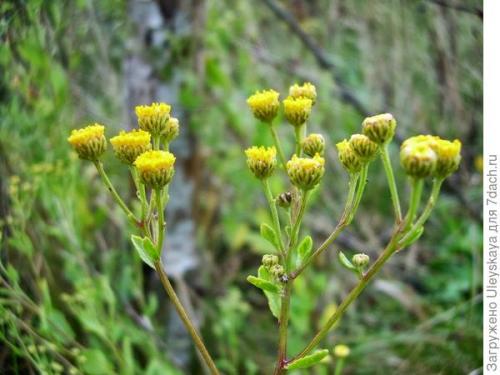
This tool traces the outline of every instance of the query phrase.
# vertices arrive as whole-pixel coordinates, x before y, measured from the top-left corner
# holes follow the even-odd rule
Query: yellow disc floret
[[[295,84],[289,87],[289,96],[293,98],[298,98],[303,97],[307,98],[311,100],[313,105],[315,104],[317,96],[316,89],[316,87],[312,84],[309,82],[307,82],[302,85]]]
[[[139,155],[151,149],[151,134],[142,130],[133,130],[129,132],[122,131],[116,136],[109,140],[112,145],[116,155],[123,163],[131,165]]]
[[[301,158],[293,155],[292,159],[287,162],[287,171],[293,185],[304,190],[309,190],[315,187],[320,181],[325,171],[324,167],[325,161],[318,153],[312,158]]]
[[[147,151],[137,157],[134,163],[139,173],[140,178],[146,186],[156,189],[160,189],[170,182],[174,174],[174,164],[176,159],[174,155],[167,151]]]
[[[252,173],[259,179],[264,179],[272,175],[276,166],[276,151],[275,147],[253,146],[244,151],[247,157],[247,164]]]
[[[165,103],[153,103],[150,105],[140,105],[135,107],[135,112],[137,116],[139,126],[141,129],[150,133],[154,136],[162,135],[166,130],[167,124],[170,117],[171,106]]]
[[[84,128],[73,130],[68,138],[68,141],[75,150],[81,159],[94,161],[99,159],[100,156],[105,152],[107,144],[104,134],[105,127],[99,124],[95,123]]]
[[[275,118],[278,112],[279,108],[279,93],[274,90],[270,89],[271,90],[258,91],[247,99],[247,103],[256,118],[264,122],[269,123]]]
[[[287,120],[291,125],[296,126],[300,126],[304,124],[308,119],[310,115],[312,106],[312,100],[308,98],[304,97],[300,97],[296,98],[289,96],[283,101],[284,107],[284,113]]]
[[[350,355],[350,350],[348,346],[341,344],[334,346],[334,355],[338,358],[345,358]]]
[[[435,172],[437,160],[437,156],[432,145],[436,142],[433,136],[418,136],[407,139],[401,146],[400,157],[401,164],[407,174],[416,178],[424,178],[432,176]]]

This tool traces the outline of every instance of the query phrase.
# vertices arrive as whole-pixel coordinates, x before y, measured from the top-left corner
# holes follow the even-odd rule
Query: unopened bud
[[[295,84],[289,87],[289,96],[295,98],[303,97],[307,98],[311,100],[313,105],[315,104],[317,96],[316,89],[316,87],[312,84],[309,82],[307,82],[302,85]]]
[[[364,161],[368,161],[372,159],[376,154],[378,150],[378,146],[375,142],[371,141],[368,137],[362,134],[353,134],[350,139],[349,142],[353,151],[355,152],[358,157]]]
[[[378,144],[383,144],[389,142],[393,137],[395,133],[396,125],[396,121],[393,116],[393,115],[389,113],[385,113],[370,117],[365,119],[362,124],[363,129],[363,133],[374,142]]]
[[[350,351],[349,347],[345,345],[339,344],[334,347],[334,355],[339,358],[344,358],[350,355]]]
[[[437,158],[436,153],[428,142],[409,142],[406,140],[401,147],[400,158],[401,164],[407,174],[416,178],[425,178],[433,175],[436,168]]]
[[[324,153],[325,141],[322,135],[318,134],[309,134],[302,142],[302,148],[305,154],[311,157],[314,157],[314,155],[319,154],[321,157]]]
[[[311,190],[319,183],[325,171],[324,164],[324,159],[317,154],[312,158],[300,158],[295,155],[293,155],[292,159],[287,162],[287,168],[288,174],[293,185],[305,190]]]
[[[262,265],[269,269],[270,268],[278,264],[279,260],[278,256],[274,255],[267,254],[263,256],[262,261]]]
[[[352,258],[352,263],[355,267],[359,268],[363,268],[367,266],[369,262],[370,259],[369,256],[363,253],[357,253],[359,254],[355,254]]]
[[[169,143],[177,137],[179,133],[179,123],[178,119],[174,117],[170,117],[166,124],[165,128],[161,134],[162,138],[163,139],[168,143]]]
[[[291,192],[286,192],[282,193],[278,196],[276,201],[277,205],[283,208],[287,208],[290,207],[291,204],[293,199],[293,196]]]
[[[270,268],[270,273],[277,279],[281,279],[281,277],[285,274],[284,269],[281,265],[277,264]]]
[[[343,140],[343,141],[336,144],[337,149],[340,161],[346,170],[350,173],[357,173],[362,169],[363,163],[361,159],[357,155],[354,151],[351,145],[347,140]]]

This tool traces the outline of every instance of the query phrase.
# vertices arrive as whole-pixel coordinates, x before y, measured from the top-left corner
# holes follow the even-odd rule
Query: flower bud
[[[291,192],[286,192],[282,193],[278,196],[276,201],[277,205],[283,208],[287,208],[290,207],[291,204],[293,199],[293,196]]]
[[[278,256],[275,255],[265,254],[262,259],[262,263],[265,267],[269,269],[275,265],[279,264],[279,260]]]
[[[287,168],[288,174],[293,185],[304,190],[309,190],[314,188],[320,181],[325,171],[324,166],[325,161],[318,153],[312,158],[300,158],[295,155],[293,155],[292,159],[287,162]]]
[[[279,279],[285,274],[283,266],[279,265],[280,264],[275,264],[270,268],[270,272],[272,276],[273,276],[277,279]]]
[[[357,173],[362,169],[363,163],[361,159],[357,155],[352,148],[351,143],[346,140],[344,140],[336,144],[337,149],[340,161],[344,167],[348,172],[353,174]]]
[[[116,136],[110,139],[110,143],[112,144],[115,154],[119,160],[126,164],[131,165],[139,155],[151,149],[151,134],[142,130],[133,130],[129,132],[122,131]]]
[[[444,178],[455,172],[458,168],[461,160],[461,142],[457,139],[452,142],[447,140],[439,139],[433,148],[437,155],[437,160],[436,167],[434,175],[439,178]]]
[[[153,103],[150,105],[140,105],[135,107],[135,112],[137,116],[140,129],[149,132],[153,136],[157,136],[161,135],[165,133],[167,128],[167,124],[170,117],[171,106],[165,103]]]
[[[318,134],[309,134],[302,142],[302,148],[305,154],[311,157],[317,154],[322,156],[324,153],[325,141],[322,135]]]
[[[352,263],[355,267],[360,268],[365,268],[368,264],[370,259],[369,256],[363,253],[357,253],[359,254],[355,254],[352,258]]]
[[[156,189],[161,189],[170,182],[174,174],[174,165],[176,158],[172,153],[165,151],[158,151],[148,151],[138,156],[134,163],[139,173],[139,175],[142,181],[146,186]]]
[[[411,176],[417,178],[424,178],[433,175],[436,168],[437,158],[436,152],[432,149],[430,141],[421,141],[411,138],[402,143],[400,154],[400,162],[406,173]]]
[[[339,358],[345,358],[350,355],[350,350],[348,346],[340,344],[334,347],[334,355]]]
[[[364,161],[368,161],[372,159],[376,154],[378,150],[378,145],[370,140],[368,137],[362,134],[353,134],[350,139],[349,142],[353,151],[360,159]]]
[[[167,122],[165,129],[161,134],[163,139],[168,143],[172,141],[178,136],[179,132],[179,122],[177,118],[172,117],[171,116]]]
[[[252,173],[259,179],[264,179],[272,175],[276,166],[277,162],[276,157],[276,151],[275,147],[253,146],[244,151],[247,157],[247,164]]]
[[[279,108],[279,93],[274,90],[270,89],[271,90],[258,91],[247,99],[247,103],[256,118],[263,122],[270,123],[276,116],[278,112]]]
[[[312,84],[309,82],[307,82],[302,85],[295,84],[289,87],[289,96],[293,98],[298,98],[303,97],[307,98],[311,100],[313,105],[315,104],[317,96],[316,89],[316,87]]]
[[[363,134],[367,136],[372,141],[378,144],[383,144],[389,142],[393,137],[395,133],[396,125],[396,121],[393,116],[393,115],[389,113],[385,113],[370,117],[365,119],[362,124],[363,130]]]
[[[311,112],[312,104],[312,100],[308,98],[303,97],[295,98],[289,96],[283,101],[284,107],[284,113],[287,120],[291,125],[296,126],[300,126],[304,124],[308,119]]]
[[[73,130],[72,131],[68,141],[75,150],[80,158],[86,160],[94,161],[99,159],[101,155],[105,152],[107,145],[106,139],[104,133],[105,128],[102,125],[95,123],[84,128]]]

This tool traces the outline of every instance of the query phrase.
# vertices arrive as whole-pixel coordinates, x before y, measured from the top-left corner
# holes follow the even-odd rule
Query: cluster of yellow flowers
[[[161,188],[169,183],[174,173],[174,165],[175,159],[174,155],[167,151],[158,150],[162,144],[168,149],[169,143],[179,135],[179,123],[177,119],[170,116],[171,106],[165,103],[153,103],[149,105],[141,105],[134,108],[137,116],[139,129],[134,129],[130,131],[122,131],[117,135],[111,138],[110,142],[118,159],[129,166],[136,168],[143,183],[148,187]],[[94,124],[83,128],[72,131],[68,141],[73,147],[81,159],[88,160],[97,163],[106,150],[107,142],[104,134],[105,126],[98,124]]]

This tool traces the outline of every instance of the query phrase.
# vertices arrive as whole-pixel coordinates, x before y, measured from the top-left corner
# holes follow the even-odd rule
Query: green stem
[[[421,198],[423,187],[423,179],[419,178],[411,178],[412,189],[410,199],[409,206],[407,214],[405,218],[405,222],[404,226],[402,230],[403,233],[407,231],[411,226],[418,210],[419,205]]]
[[[301,223],[304,215],[307,202],[309,196],[310,190],[303,190],[302,193],[302,198],[301,203],[297,217],[291,231],[290,241],[289,252],[292,251],[296,244],[297,244],[298,236],[300,229]]]
[[[359,175],[357,174],[351,174],[349,182],[349,189],[345,206],[339,222],[333,231],[325,241],[290,275],[291,280],[297,277],[321,254],[327,249],[332,242],[336,239],[349,223],[348,219],[352,211],[357,183]]]
[[[319,331],[310,342],[293,360],[296,360],[303,357],[311,352],[327,334],[332,327],[341,317],[346,310],[365,288],[373,277],[377,274],[380,269],[397,249],[396,236],[393,236],[390,242],[370,268],[363,276],[355,287],[349,293],[323,327]]]
[[[212,375],[219,375],[219,371],[217,369],[213,360],[190,318],[179,300],[175,291],[170,282],[168,277],[161,264],[160,261],[154,263],[156,271],[166,292],[180,317],[193,340],[209,370]]]
[[[429,217],[436,203],[439,196],[441,186],[444,180],[445,179],[434,179],[430,196],[424,209],[421,215],[417,220],[410,231],[400,240],[400,243],[404,243],[407,240],[418,230],[423,226]]]
[[[102,163],[98,160],[94,162],[94,164],[98,172],[107,188],[110,192],[115,201],[121,208],[125,213],[130,220],[136,225],[140,225],[139,221],[127,206],[121,198],[115,189],[109,178],[104,170]]]
[[[160,136],[153,136],[153,150],[158,150],[160,145]]]
[[[163,204],[162,203],[162,189],[155,189],[155,197],[157,209],[158,217],[158,234],[157,247],[159,254],[161,254],[165,232],[165,228],[164,215],[165,208]]]
[[[262,181],[264,192],[270,208],[273,224],[273,228],[278,236],[279,240],[279,244],[280,248],[278,249],[283,255],[285,251],[281,233],[281,229],[276,204],[271,191],[268,179],[263,179]]]
[[[303,137],[303,127],[305,126],[303,123],[302,125],[294,127],[295,133],[295,141],[296,145],[295,150],[295,154],[298,156],[296,157],[300,157],[302,152],[302,147],[301,145]]]
[[[144,226],[145,224],[145,220],[147,212],[147,202],[145,186],[140,180],[137,170],[134,166],[130,166],[130,169],[134,182],[138,195],[141,205],[141,220],[143,224]]]
[[[286,363],[287,347],[287,339],[288,327],[290,304],[292,284],[292,280],[288,280],[285,286],[281,300],[281,308],[279,322],[279,335],[278,352],[278,356],[274,374],[278,375],[283,373],[283,369]]]
[[[283,165],[284,170],[286,171],[286,159],[284,155],[280,141],[276,130],[274,126],[273,126],[271,122],[269,125],[273,139],[275,146],[277,150],[278,156],[282,165]]]
[[[397,226],[401,222],[402,218],[400,203],[396,184],[392,167],[389,156],[388,149],[388,145],[384,144],[380,149],[381,157],[387,178],[389,186],[390,192],[395,214],[396,222]]]
[[[343,358],[338,358],[336,363],[334,375],[341,375],[343,370],[344,364],[345,359]]]
[[[368,173],[369,163],[368,163],[363,166],[363,167],[360,173],[359,182],[354,200],[352,209],[350,211],[348,218],[348,224],[353,220],[354,216],[356,213],[362,198],[367,182],[367,177]]]

